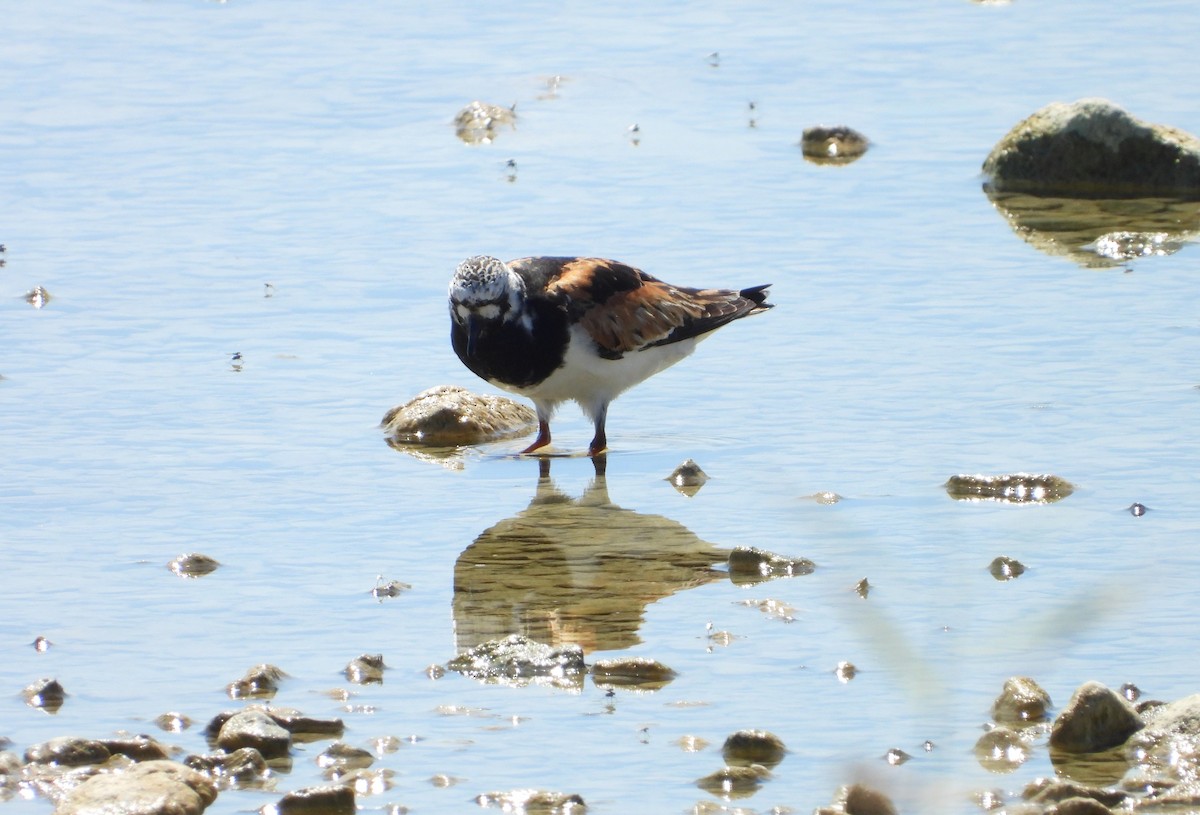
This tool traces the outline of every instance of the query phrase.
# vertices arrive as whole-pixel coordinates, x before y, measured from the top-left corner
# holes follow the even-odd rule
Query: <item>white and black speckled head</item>
[[[449,297],[452,310],[463,315],[468,310],[474,312],[487,319],[494,319],[511,310],[516,310],[524,293],[524,282],[504,262],[492,256],[475,256],[465,260],[458,265],[449,287]]]

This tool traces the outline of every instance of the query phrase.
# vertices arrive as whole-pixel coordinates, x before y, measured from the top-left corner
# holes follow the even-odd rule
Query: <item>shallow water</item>
[[[1199,61],[1192,39],[1200,14],[1190,2],[1136,3],[1104,17],[1088,3],[777,5],[670,4],[647,17],[631,4],[522,6],[234,3],[25,5],[8,10],[0,79],[7,105],[0,131],[4,266],[0,271],[0,689],[9,688],[0,730],[17,751],[52,736],[155,731],[153,717],[177,709],[200,724],[164,742],[202,752],[202,725],[231,703],[223,689],[256,662],[274,662],[290,675],[273,703],[346,719],[352,745],[386,734],[420,738],[376,763],[396,771],[392,790],[358,799],[363,809],[466,810],[479,792],[530,786],[580,793],[594,812],[681,811],[712,796],[693,783],[721,766],[720,741],[739,727],[768,727],[792,750],[746,807],[809,809],[828,802],[839,784],[866,777],[911,811],[970,812],[972,789],[1014,790],[1053,769],[1042,742],[1013,774],[988,773],[970,751],[1005,677],[1032,674],[1061,706],[1082,681],[1132,682],[1164,700],[1200,691],[1194,626],[1200,393],[1196,246],[1101,269],[1018,235],[981,189],[979,164],[1014,123],[1049,101],[1105,95],[1141,118],[1200,133]],[[638,588],[625,539],[606,543],[585,508],[557,516],[572,534],[596,528],[588,545],[561,543],[560,589],[474,608],[458,574],[535,500],[539,464],[509,457],[521,441],[468,452],[457,470],[392,450],[375,427],[388,408],[439,382],[480,387],[449,350],[444,286],[457,260],[476,253],[611,255],[679,284],[745,286],[772,281],[775,311],[721,331],[688,360],[619,399],[610,413],[606,494],[626,528],[670,533],[692,571]],[[680,674],[656,694],[491,687],[452,674],[433,682],[423,672],[484,632],[500,631],[508,601],[540,630],[583,641],[590,658],[645,654]],[[1050,507],[953,502],[941,486],[953,473],[1054,472],[1077,488]],[[743,588],[695,561],[740,544],[813,559],[815,574]],[[804,126],[848,123],[873,140],[866,157],[842,168],[806,163],[796,143]],[[485,146],[455,139],[453,114],[474,98],[518,108],[518,123]],[[224,793],[210,812],[246,811],[318,780],[319,743],[302,747],[272,793]],[[340,670],[359,653],[382,653],[390,666],[383,685],[356,688],[349,711],[323,691],[348,685]],[[55,716],[25,706],[18,691],[41,676],[57,676],[70,696]],[[576,499],[595,486],[591,463],[578,457],[552,461],[555,488]],[[692,499],[663,480],[686,457],[713,477]],[[166,561],[194,550],[222,562],[214,575],[183,581]],[[591,428],[569,407],[554,426],[562,450],[582,450]],[[998,554],[1022,560],[1025,575],[999,583],[986,570]],[[381,574],[413,589],[380,602],[370,592]],[[794,608],[788,623],[743,602],[766,598]],[[16,799],[7,812],[50,812],[48,802]],[[686,733],[713,743],[697,754],[674,745]],[[53,298],[39,310],[22,299],[37,284]],[[881,758],[893,746],[915,757],[897,768]],[[736,636],[724,647],[708,639],[707,623]],[[861,670],[848,684],[833,673],[843,659]],[[827,489],[846,499],[829,507],[808,497]],[[865,576],[874,588],[864,601],[852,589]]]

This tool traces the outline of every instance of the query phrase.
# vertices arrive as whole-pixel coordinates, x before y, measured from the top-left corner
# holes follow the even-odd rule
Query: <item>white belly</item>
[[[696,338],[627,353],[620,360],[605,359],[597,354],[592,340],[581,328],[573,327],[564,363],[546,379],[537,385],[519,388],[493,383],[512,392],[528,397],[548,411],[564,401],[576,401],[593,420],[619,394],[688,356],[695,348]]]

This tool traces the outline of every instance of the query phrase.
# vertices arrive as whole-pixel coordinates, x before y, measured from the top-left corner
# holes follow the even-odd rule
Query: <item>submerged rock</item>
[[[1055,102],[1042,108],[1018,124],[1000,140],[984,162],[983,169],[994,189],[1107,198],[1152,196],[1168,194],[1200,198],[1200,139],[1177,128],[1143,122],[1108,100],[1093,98],[1070,103]]]
[[[30,763],[49,764],[71,767],[104,763],[111,757],[111,752],[101,741],[76,737],[57,737],[44,742],[30,746],[25,752],[25,760]]]
[[[344,673],[349,681],[356,684],[379,684],[383,682],[383,675],[385,668],[384,660],[382,654],[364,654],[352,660],[344,669]]]
[[[1017,578],[1025,572],[1026,568],[1021,562],[1013,558],[1006,556],[998,556],[989,565],[989,571],[994,578],[999,581],[1007,581]]]
[[[897,809],[888,796],[872,788],[858,783],[839,788],[833,807],[823,807],[814,811],[814,815],[897,815]]]
[[[944,485],[947,492],[954,500],[977,501],[992,501],[1015,504],[1046,504],[1056,502],[1070,495],[1074,488],[1072,484],[1057,476],[1045,474],[1016,473],[992,476],[963,474],[951,476]]]
[[[55,678],[42,678],[23,689],[22,696],[28,706],[42,709],[49,713],[55,713],[61,708],[65,701],[66,693],[63,687]]]
[[[1006,773],[1014,771],[1029,758],[1030,747],[1021,733],[1006,726],[997,726],[982,734],[975,744],[974,751],[977,760],[982,767],[992,773]]]
[[[696,785],[712,794],[727,798],[739,798],[749,796],[758,790],[764,781],[771,777],[770,770],[762,765],[749,765],[747,766],[727,766],[697,780]]]
[[[185,578],[195,578],[209,574],[219,568],[220,564],[217,560],[206,555],[195,553],[186,553],[180,555],[168,562],[167,567],[178,576]]]
[[[864,155],[869,146],[869,141],[864,135],[853,129],[845,126],[814,126],[804,130],[800,143],[803,154],[806,159],[818,164],[834,164],[841,165],[851,163]]]
[[[1126,699],[1100,683],[1092,681],[1079,687],[1055,720],[1051,729],[1049,743],[1052,748],[1073,753],[1092,753],[1121,745],[1133,734],[1144,726],[1138,714]]]
[[[647,691],[660,689],[670,683],[677,675],[675,671],[660,662],[647,657],[628,657],[596,661],[591,667],[592,680],[598,687],[605,688],[615,687],[630,688]]]
[[[737,547],[729,553],[728,561],[730,580],[737,585],[750,585],[781,577],[791,577],[811,574],[816,567],[814,562],[805,558],[794,558],[780,555],[753,547]]]
[[[502,127],[515,128],[516,116],[515,106],[508,108],[475,100],[467,105],[457,113],[454,120],[456,135],[463,141],[469,144],[487,144],[493,141]]]
[[[448,668],[481,681],[511,685],[544,684],[568,688],[580,688],[586,669],[581,646],[570,644],[556,647],[534,641],[522,635],[514,634],[502,639],[488,641],[471,648],[448,662]]]
[[[123,770],[95,775],[68,792],[54,810],[57,815],[199,815],[217,798],[217,790],[214,784],[202,774],[181,764],[169,761],[149,761],[134,764]]]
[[[531,789],[519,789],[506,792],[491,792],[478,795],[474,800],[482,808],[496,808],[508,813],[537,813],[541,815],[576,815],[587,810],[584,800],[577,794],[567,794],[556,792]]]
[[[1085,800],[1101,806],[1104,813],[1108,815],[1111,808],[1122,806],[1130,798],[1124,791],[1090,786],[1072,781],[1042,777],[1027,785],[1022,792],[1022,797],[1028,801],[1040,804],[1061,804],[1067,802],[1073,802],[1067,811],[1060,807],[1055,811],[1061,815],[1072,813],[1085,813],[1093,810],[1082,806],[1077,802]]]
[[[280,681],[288,675],[275,665],[261,663],[248,669],[244,675],[227,686],[226,691],[230,699],[253,698],[269,698],[274,696],[278,690]]]
[[[1009,724],[1020,724],[1044,721],[1052,705],[1049,694],[1032,678],[1017,676],[1006,680],[1000,694],[994,701],[992,711],[993,718],[998,722]]]
[[[424,391],[405,404],[392,409],[384,416],[381,425],[388,438],[396,443],[449,447],[485,443],[527,433],[537,426],[536,413],[527,406],[500,396],[475,394],[461,387],[442,385]]]
[[[277,802],[263,807],[260,811],[263,815],[356,815],[356,797],[354,788],[339,784],[304,788],[286,793]]]
[[[694,460],[689,458],[678,466],[666,479],[681,493],[689,497],[694,496],[707,481],[709,477]]]
[[[324,769],[328,768],[347,769],[371,767],[375,760],[374,754],[367,750],[349,745],[342,742],[335,742],[327,747],[316,759],[317,765]]]
[[[271,774],[267,761],[257,749],[250,747],[245,747],[229,752],[220,752],[203,755],[188,755],[184,761],[187,766],[206,775],[220,788],[261,788],[267,784]]]
[[[754,729],[743,729],[735,732],[726,738],[722,748],[722,755],[727,765],[738,766],[761,765],[773,769],[783,760],[787,751],[781,739],[774,734],[764,730]]]

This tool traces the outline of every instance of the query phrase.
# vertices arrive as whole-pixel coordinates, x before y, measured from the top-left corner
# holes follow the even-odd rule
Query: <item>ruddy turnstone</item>
[[[538,438],[522,453],[531,453],[551,442],[549,422],[558,404],[570,400],[577,402],[596,427],[588,454],[594,457],[606,449],[605,421],[609,403],[619,394],[689,355],[699,340],[729,322],[773,307],[765,301],[769,284],[734,291],[671,286],[632,266],[606,259],[581,257],[528,257],[505,263],[494,257],[476,256],[460,263],[449,285],[452,347],[468,369],[499,388],[530,398],[536,406],[539,422]]]

